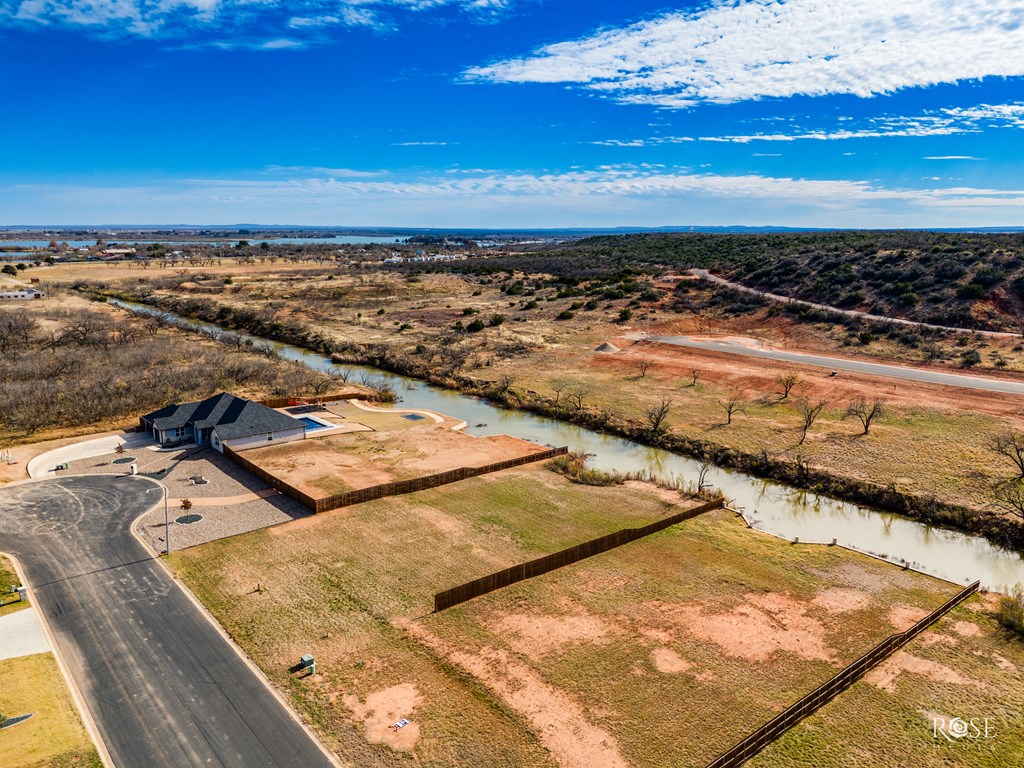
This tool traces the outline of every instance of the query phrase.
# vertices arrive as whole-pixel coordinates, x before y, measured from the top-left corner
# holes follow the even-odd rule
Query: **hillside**
[[[743,235],[691,234],[646,234],[588,238],[562,250],[565,255],[573,254],[585,270],[598,260],[621,267],[679,270],[700,266],[748,286],[796,298],[930,323],[998,330],[1019,330],[1024,316],[1024,234],[973,234],[902,231],[862,232],[858,231]]]

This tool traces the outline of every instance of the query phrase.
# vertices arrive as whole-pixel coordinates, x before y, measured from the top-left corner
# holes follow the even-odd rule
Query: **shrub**
[[[1024,591],[1018,584],[1010,595],[1002,597],[996,610],[995,617],[1001,625],[1018,634],[1024,636]]]
[[[575,313],[567,309],[561,312],[556,318],[556,320],[568,320],[572,319],[575,315]]]
[[[587,467],[587,463],[592,454],[572,452],[552,459],[547,465],[550,470],[565,476],[574,482],[587,485],[600,486],[620,485],[624,482],[625,476],[620,473],[605,471]]]
[[[485,324],[481,319],[477,318],[472,321],[465,329],[471,333],[476,333],[481,331],[485,328]]]

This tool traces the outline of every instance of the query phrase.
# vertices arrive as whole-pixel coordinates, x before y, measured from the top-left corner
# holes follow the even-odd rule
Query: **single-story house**
[[[46,297],[46,293],[36,289],[26,288],[28,289],[6,290],[0,290],[0,300],[22,300],[41,299]]]
[[[303,422],[255,402],[226,393],[222,393],[199,402],[169,405],[140,418],[140,424],[143,430],[152,432],[155,439],[162,444],[193,442],[200,446],[209,445],[221,452],[226,444],[236,451],[304,439],[306,426]]]

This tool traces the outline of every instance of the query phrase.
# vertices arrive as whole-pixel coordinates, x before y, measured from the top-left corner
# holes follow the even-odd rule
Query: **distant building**
[[[12,290],[0,290],[0,300],[28,300],[45,298],[45,292],[35,289],[29,288],[24,289]]]
[[[304,439],[306,426],[303,422],[255,402],[223,392],[200,402],[169,405],[140,418],[140,426],[151,433],[160,444],[173,444],[193,442],[200,446],[209,445],[222,453],[226,445],[237,451]]]

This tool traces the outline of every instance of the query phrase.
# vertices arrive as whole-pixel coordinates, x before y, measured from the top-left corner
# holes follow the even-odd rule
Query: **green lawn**
[[[6,768],[101,768],[102,763],[84,728],[53,655],[48,652],[14,659],[0,660],[0,711],[10,718],[34,712],[32,719],[0,732],[0,764]]]

